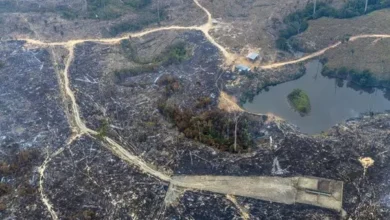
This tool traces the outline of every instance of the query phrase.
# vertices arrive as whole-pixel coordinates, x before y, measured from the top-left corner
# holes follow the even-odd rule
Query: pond
[[[382,112],[386,110],[390,110],[390,102],[385,96],[385,92],[379,89],[373,89],[368,92],[354,89],[347,85],[342,81],[338,79],[331,79],[321,75],[322,65],[318,60],[310,61],[306,66],[306,73],[300,78],[296,80],[280,84],[269,88],[269,91],[264,91],[257,95],[250,104],[248,101],[244,106],[247,111],[258,113],[272,113],[299,127],[302,132],[309,134],[316,134],[325,131],[334,125],[350,118],[357,117],[362,113],[371,111],[376,112]],[[308,115],[302,116],[291,108],[287,99],[287,95],[295,88],[301,89],[307,93],[310,99],[311,105],[311,110]]]

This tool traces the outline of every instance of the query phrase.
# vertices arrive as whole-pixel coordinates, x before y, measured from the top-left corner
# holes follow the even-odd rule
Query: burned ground
[[[164,208],[164,198],[167,188],[166,184],[154,178],[142,173],[136,168],[130,166],[111,153],[98,143],[100,141],[87,137],[83,137],[69,146],[60,154],[51,160],[46,174],[45,189],[50,200],[52,201],[57,214],[60,219],[153,219],[157,218]]]
[[[261,133],[257,147],[253,148],[250,153],[236,155],[216,150],[187,138],[168,120],[164,119],[158,110],[158,103],[163,97],[166,103],[176,104],[182,109],[187,108],[196,109],[196,101],[202,97],[212,97],[219,92],[215,82],[218,78],[223,89],[229,81],[223,78],[224,73],[214,67],[218,65],[215,55],[209,57],[199,56],[206,50],[213,51],[212,47],[204,42],[203,38],[196,34],[184,33],[167,39],[185,39],[193,49],[193,55],[181,63],[159,68],[139,75],[128,77],[132,84],[120,84],[111,73],[116,66],[114,61],[127,59],[119,47],[91,44],[86,44],[76,50],[76,58],[71,69],[71,79],[83,117],[91,128],[99,130],[104,121],[108,121],[108,128],[104,134],[114,138],[133,152],[154,165],[161,171],[175,174],[232,175],[245,176],[249,175],[316,176],[340,180],[345,183],[344,208],[349,216],[360,219],[372,218],[371,213],[377,218],[386,218],[389,214],[389,209],[383,202],[387,197],[381,197],[379,193],[389,188],[386,178],[389,168],[386,164],[388,159],[387,152],[388,131],[384,126],[389,118],[386,114],[356,119],[330,129],[325,135],[313,137],[300,134],[286,124],[273,122],[265,123],[258,117],[251,120],[258,122]],[[288,206],[266,203],[268,207],[262,210],[272,214],[278,220],[290,215],[297,219],[322,218],[326,216],[336,220],[340,214],[304,206]],[[367,156],[371,157],[376,161],[374,166],[368,169],[367,174],[363,175],[364,170],[358,159]],[[165,81],[178,83],[168,95]],[[180,211],[182,205],[168,209],[171,216]],[[252,208],[254,217],[261,218],[261,211]],[[144,46],[149,44],[160,45],[144,39],[147,43],[142,46],[152,49],[157,46]],[[274,136],[274,144],[270,146],[267,140],[270,136]],[[205,110],[215,108],[215,98]],[[160,79],[171,75],[171,80]],[[112,57],[115,51],[118,57]],[[162,47],[157,51],[165,51]]]
[[[242,113],[242,118],[248,121],[253,146],[242,151],[229,151],[200,139],[210,134],[187,136],[182,121],[175,123],[172,119],[189,109],[191,114],[184,122],[217,110],[219,96],[222,90],[241,98],[244,102],[265,87],[296,78],[304,73],[300,65],[291,65],[275,70],[256,70],[252,73],[238,75],[225,67],[216,47],[209,43],[200,31],[171,31],[155,32],[141,38],[126,40],[117,45],[86,42],[76,44],[74,60],[71,55],[73,43],[62,44],[70,53],[58,48],[38,49],[18,41],[1,42],[0,58],[1,96],[0,103],[0,217],[7,219],[170,219],[242,219],[239,208],[223,195],[186,189],[172,205],[166,202],[170,175],[295,176],[314,176],[344,181],[344,207],[347,217],[354,219],[388,219],[390,214],[389,174],[390,117],[388,113],[366,115],[335,126],[325,133],[315,136],[304,135],[287,122],[271,120],[264,116]],[[292,55],[274,53],[272,42],[274,33],[271,26],[294,6],[301,7],[307,2],[292,1],[261,5],[256,2],[223,1],[200,2],[229,24],[223,27],[221,20],[213,22],[218,26],[210,33],[233,51],[243,53],[264,44],[264,62],[272,62],[276,59],[286,59]],[[37,23],[38,15],[36,11],[27,11],[29,5],[19,4],[12,13],[2,13],[0,23],[6,25],[3,31],[7,39],[20,35],[33,36],[43,40],[53,40],[103,36],[110,33],[101,29],[139,15],[129,13],[117,20],[65,20],[46,11],[39,15],[45,17]],[[237,197],[239,205],[247,209],[251,219],[339,219],[341,214],[329,210],[300,205],[285,205]],[[165,1],[173,9],[183,9],[169,12],[162,24],[202,24],[205,16],[193,1]],[[225,34],[236,30],[226,28],[230,25],[242,30],[259,21],[253,18],[258,12],[267,12],[259,28],[249,33]],[[130,156],[126,160],[109,144],[108,137],[114,139]],[[159,109],[161,103],[175,107],[178,111],[170,118]],[[366,170],[359,161],[359,157],[370,157],[376,162]],[[64,90],[67,74],[70,82],[69,88],[75,93],[76,103],[70,103],[73,94]],[[91,130],[83,129],[83,122],[77,124],[76,107],[80,110],[81,119]],[[67,55],[70,60],[69,72],[62,73]],[[267,32],[262,39],[250,44],[260,32]],[[166,176],[166,182],[153,178],[156,173]],[[80,130],[77,136],[72,136],[69,127]],[[225,135],[231,137],[232,126],[227,126]],[[221,119],[235,117],[234,113],[226,113]],[[147,164],[151,175],[143,172],[148,170],[138,164]],[[226,2],[233,7],[221,12]],[[234,44],[225,39],[225,35],[233,38]],[[275,13],[267,8],[276,8],[283,4]],[[70,104],[78,104],[70,112]],[[216,126],[207,120],[207,127]],[[246,127],[238,123],[238,130]],[[45,4],[45,9],[56,6]],[[192,133],[197,127],[192,123]],[[71,1],[71,5],[83,2]],[[254,5],[253,11],[245,11]]]
[[[23,46],[23,42],[0,43],[0,58],[4,64],[0,70],[1,93],[0,104],[0,162],[1,166],[0,175],[2,190],[0,201],[2,208],[0,212],[0,217],[6,219],[7,217],[24,219],[29,218],[44,219],[49,215],[41,201],[38,190],[39,180],[38,168],[44,160],[47,152],[52,152],[63,146],[70,135],[70,131],[65,114],[62,108],[62,101],[56,72],[51,63],[50,53],[43,49],[26,50]]]
[[[102,45],[86,44],[76,50],[77,55],[70,74],[72,82],[83,117],[89,127],[98,130],[102,121],[107,120],[110,124],[108,133],[117,140],[123,143],[130,143],[126,146],[138,154],[156,154],[154,163],[163,164],[169,163],[176,164],[169,161],[176,155],[171,153],[168,157],[157,156],[165,153],[160,149],[164,146],[169,146],[170,153],[180,141],[171,135],[177,133],[170,123],[162,118],[157,108],[158,102],[164,95],[167,87],[157,85],[158,78],[168,74],[178,79],[180,84],[178,90],[169,99],[184,107],[190,107],[195,105],[198,97],[212,97],[212,101],[215,105],[218,94],[214,79],[216,79],[215,66],[219,63],[215,48],[208,44],[199,33],[186,33],[169,37],[170,33],[156,35],[164,41],[171,42],[177,38],[185,39],[192,53],[188,59],[184,60],[181,64],[164,67],[139,75],[126,77],[125,81],[130,82],[125,85],[115,77],[114,71],[122,65],[115,65],[122,60],[127,60],[120,48],[112,48]],[[161,45],[154,41],[150,41],[144,45],[140,44],[142,48],[164,51],[153,45]],[[132,68],[133,64],[128,60],[128,65],[122,68]],[[136,148],[132,149],[131,143],[136,143]],[[210,56],[201,56],[206,53]],[[140,47],[140,55],[143,51]]]
[[[1,110],[0,127],[3,141],[16,142],[23,147],[46,147],[40,145],[45,142],[47,146],[58,148],[68,138],[69,132],[65,115],[61,107],[62,101],[58,83],[58,79],[49,54],[46,50],[41,49],[33,50],[26,50],[23,46],[22,42],[1,43],[0,56],[5,65],[1,68],[1,94],[0,106]],[[53,139],[53,135],[58,138]]]

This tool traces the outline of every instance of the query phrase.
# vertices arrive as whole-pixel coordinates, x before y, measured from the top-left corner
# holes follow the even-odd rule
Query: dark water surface
[[[255,97],[252,103],[248,103],[244,104],[244,108],[249,111],[259,113],[272,113],[283,118],[288,121],[298,126],[302,132],[310,134],[315,134],[326,130],[336,124],[350,118],[359,116],[360,113],[364,113],[369,111],[380,112],[390,109],[390,101],[384,97],[384,91],[377,89],[373,89],[370,93],[356,90],[346,86],[342,81],[335,79],[330,79],[321,75],[322,65],[318,60],[309,62],[306,66],[306,74],[299,79],[281,84],[270,88],[269,92],[264,91]],[[303,90],[308,94],[311,104],[311,112],[306,116],[302,117],[290,107],[287,100],[287,96],[294,88],[299,88]]]

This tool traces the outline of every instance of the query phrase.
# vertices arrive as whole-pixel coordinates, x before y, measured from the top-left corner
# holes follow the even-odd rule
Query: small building
[[[257,53],[252,53],[254,52],[250,53],[249,53],[246,58],[251,61],[253,62],[257,60],[259,58],[259,54]]]
[[[235,68],[237,71],[241,73],[242,72],[249,72],[251,69],[247,66],[240,64],[238,65],[236,65]]]

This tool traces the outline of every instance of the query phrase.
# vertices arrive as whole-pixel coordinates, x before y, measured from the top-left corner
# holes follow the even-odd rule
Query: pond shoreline
[[[306,72],[298,75],[296,79],[274,85],[264,92],[264,91],[255,96],[251,104],[250,102],[243,103],[243,108],[251,112],[264,114],[271,113],[281,118],[285,119],[288,123],[296,125],[302,133],[315,134],[320,133],[339,123],[347,120],[351,118],[355,118],[366,113],[375,112],[383,112],[390,109],[390,100],[386,98],[384,91],[379,88],[374,88],[368,92],[360,88],[350,87],[346,82],[341,83],[336,80],[336,78],[332,78],[322,75],[322,63],[317,59],[309,62],[306,66]],[[311,112],[303,117],[301,114],[293,109],[287,99],[287,95],[296,88],[304,90],[308,95],[311,102]]]

